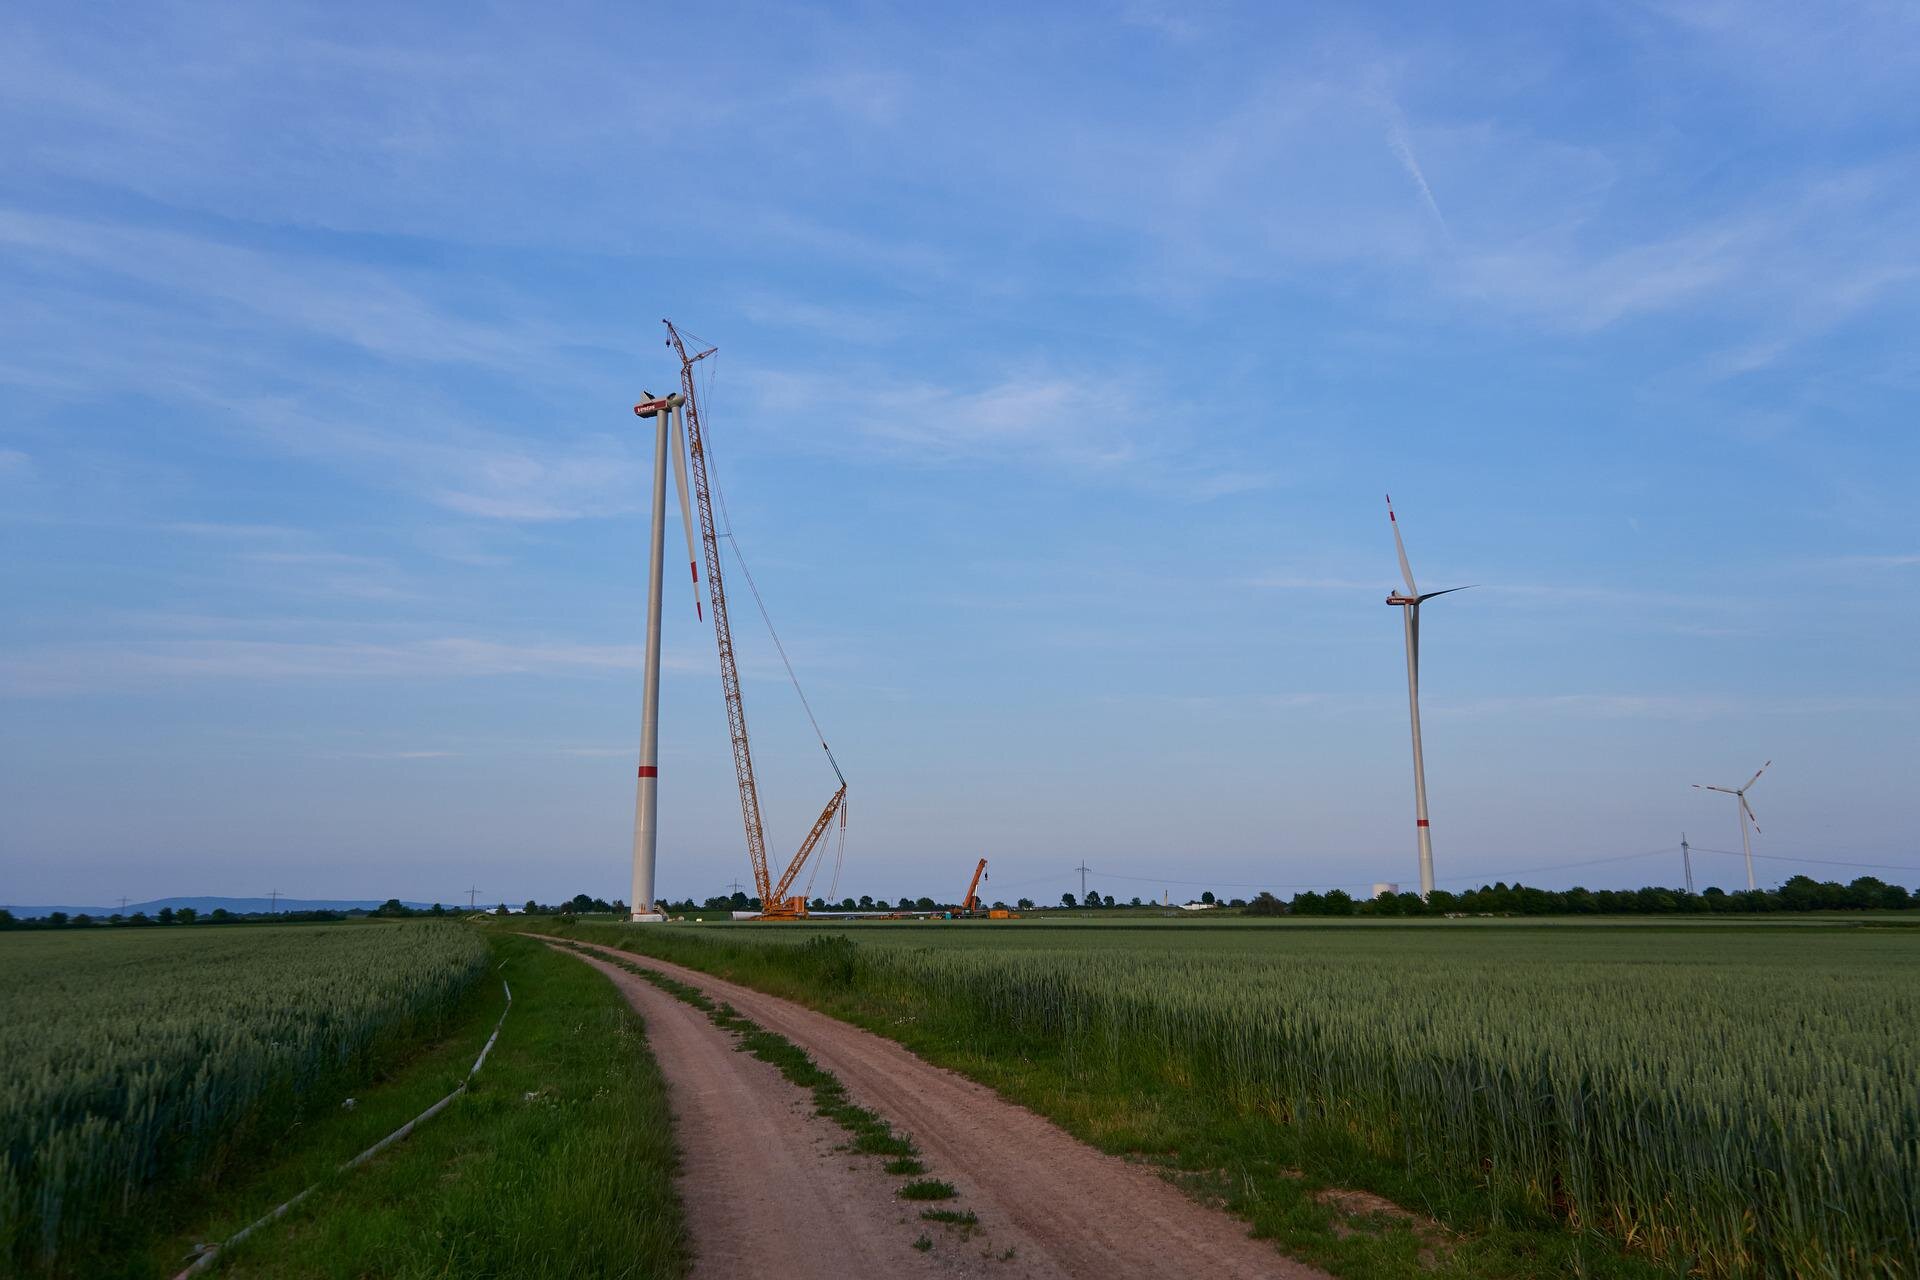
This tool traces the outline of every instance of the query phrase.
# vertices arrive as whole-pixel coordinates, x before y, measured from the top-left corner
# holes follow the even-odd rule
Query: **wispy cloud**
[[[373,269],[350,260],[323,259],[284,250],[269,252],[174,231],[0,209],[0,245],[19,255],[83,266],[163,290],[175,313],[190,299],[218,313],[238,313],[391,359],[530,370],[548,365],[539,354],[562,345],[561,335],[538,323],[522,320],[476,321],[401,285],[398,271]]]
[[[1444,234],[1451,235],[1447,222],[1412,146],[1405,119],[1397,103],[1383,90],[1379,95],[1380,107],[1386,119],[1386,137],[1388,145],[1414,184],[1426,207]]]
[[[293,539],[305,536],[305,531],[288,526],[234,522],[202,521],[173,521],[156,526],[161,532],[219,539],[253,541],[267,539]]]
[[[1120,19],[1124,24],[1149,30],[1177,43],[1189,43],[1200,37],[1207,28],[1195,18],[1198,6],[1194,4],[1170,5],[1149,0],[1126,0],[1120,10]]]
[[[783,296],[756,289],[743,297],[738,304],[740,315],[754,324],[776,329],[799,330],[822,335],[841,342],[874,343],[883,342],[899,335],[901,320],[898,315],[885,316],[871,308],[824,304],[817,301]]]
[[[873,456],[876,451],[893,462],[919,466],[1037,466],[1128,485],[1146,485],[1175,497],[1196,502],[1275,486],[1280,480],[1270,469],[1236,466],[1217,448],[1203,459],[1179,444],[1193,429],[1189,408],[1134,379],[1049,371],[1015,374],[971,386],[887,377],[829,378],[821,375],[770,372],[754,376],[753,393],[759,415],[771,419],[802,418],[844,428],[844,436],[826,438],[826,447]],[[833,415],[822,416],[821,405],[834,405]]]
[[[565,641],[515,642],[469,637],[446,637],[386,643],[355,641],[287,641],[207,637],[194,639],[103,642],[44,647],[0,656],[0,695],[24,697],[149,690],[201,681],[410,680],[528,675],[587,675],[638,671],[643,663],[641,647],[585,644]],[[668,658],[667,669],[693,669],[695,662]]]
[[[1244,585],[1257,589],[1283,591],[1307,591],[1374,592],[1393,587],[1390,571],[1377,580],[1352,578],[1281,574],[1260,575],[1244,580]]]
[[[1768,716],[1823,717],[1887,710],[1912,699],[1808,695],[1779,696],[1601,693],[1576,693],[1447,700],[1423,697],[1423,711],[1437,717],[1463,719],[1520,716],[1563,716],[1615,720],[1700,721],[1732,717]]]
[[[1878,569],[1903,568],[1920,566],[1920,552],[1906,554],[1856,555],[1827,558],[1823,563],[1829,566],[1839,568]]]
[[[930,462],[1040,460],[1096,469],[1112,469],[1139,458],[1139,448],[1128,425],[1141,417],[1138,398],[1113,383],[1054,374],[1018,376],[974,388],[893,379],[842,379],[810,374],[763,373],[753,379],[758,405],[763,414],[845,425],[854,435],[845,446],[879,447],[904,460]],[[828,403],[835,407],[831,418],[821,412]]]

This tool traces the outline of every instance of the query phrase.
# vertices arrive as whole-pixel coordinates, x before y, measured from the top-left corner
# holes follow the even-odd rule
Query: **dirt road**
[[[696,987],[801,1047],[842,1082],[850,1097],[913,1137],[931,1176],[954,1183],[960,1194],[948,1205],[978,1214],[978,1227],[959,1229],[921,1222],[918,1209],[893,1196],[902,1179],[887,1177],[876,1159],[845,1154],[846,1133],[813,1113],[811,1098],[770,1066],[734,1049],[732,1039],[699,1011],[601,959],[581,957],[610,976],[643,1018],[672,1096],[685,1165],[681,1187],[696,1252],[695,1277],[778,1276],[795,1280],[842,1280],[921,1275],[1141,1280],[1185,1276],[1327,1280],[1324,1273],[1249,1237],[1245,1223],[1192,1201],[1151,1170],[1093,1150],[1037,1115],[954,1073],[929,1064],[891,1041],[787,1001],[663,961],[594,947]]]

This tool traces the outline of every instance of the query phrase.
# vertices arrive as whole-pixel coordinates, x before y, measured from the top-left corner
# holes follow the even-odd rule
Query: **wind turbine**
[[[1431,838],[1427,804],[1418,694],[1419,650],[1419,607],[1431,598],[1467,588],[1457,587],[1422,594],[1416,586],[1389,494],[1387,502],[1400,568],[1406,588],[1405,594],[1395,591],[1384,602],[1402,608],[1406,643],[1420,880],[1422,900],[1430,897],[1434,887]]]
[[[1755,832],[1759,831],[1757,820],[1746,797],[1746,792],[1752,787],[1771,764],[1770,759],[1740,788],[1731,788],[1701,784],[1692,784],[1695,789],[1703,789],[1733,795],[1737,800],[1745,860],[1748,890],[1753,892],[1757,888],[1754,872],[1749,827]]]
[[[663,571],[665,541],[666,475],[670,455],[676,471],[678,496],[687,538],[698,615],[698,573],[693,554],[693,538],[685,468],[683,415],[687,397],[677,392],[661,398],[644,392],[645,399],[633,407],[636,417],[653,420],[655,430],[648,582],[648,607],[644,649],[642,729],[637,777],[630,908],[632,922],[658,922],[664,918],[655,908],[655,870],[658,827],[658,733]]]

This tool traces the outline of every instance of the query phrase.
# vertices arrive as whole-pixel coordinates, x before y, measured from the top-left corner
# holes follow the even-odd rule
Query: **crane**
[[[690,356],[680,334],[671,321],[663,320],[670,344],[680,359],[687,441],[711,607],[747,845],[763,919],[792,920],[807,916],[805,895],[789,895],[792,886],[837,814],[844,839],[847,782],[822,735],[820,742],[839,784],[797,851],[777,881],[772,880],[734,650],[709,478],[704,435],[697,404],[694,366],[717,351],[711,346]],[[818,725],[808,707],[808,715],[818,736]],[[683,510],[685,486],[682,480]]]
[[[971,916],[977,912],[980,904],[977,889],[987,866],[987,859],[981,857],[974,871],[966,894],[960,907],[959,915]]]

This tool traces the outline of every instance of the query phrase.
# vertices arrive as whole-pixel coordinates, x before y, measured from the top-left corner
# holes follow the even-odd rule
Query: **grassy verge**
[[[644,932],[617,926],[577,925],[548,931],[673,961],[791,999],[903,1043],[924,1058],[959,1071],[1042,1114],[1102,1151],[1159,1163],[1189,1192],[1250,1222],[1255,1233],[1347,1280],[1405,1280],[1440,1276],[1457,1280],[1531,1280],[1542,1275],[1634,1280],[1674,1276],[1676,1271],[1624,1253],[1605,1236],[1570,1232],[1562,1223],[1492,1191],[1465,1169],[1457,1177],[1413,1172],[1336,1127],[1302,1129],[1169,1073],[1137,1072],[1121,1076],[1091,1071],[1065,1051],[1059,1038],[1014,1032],[895,985],[867,986],[844,946],[733,946],[680,932]]]
[[[687,1250],[673,1179],[675,1160],[665,1086],[646,1047],[640,1023],[604,978],[537,943],[511,936],[492,938],[493,963],[513,986],[515,1002],[491,1056],[464,1098],[361,1169],[333,1177],[331,1170],[444,1095],[464,1076],[498,1016],[503,1000],[497,981],[482,983],[459,1030],[356,1098],[356,1105],[304,1127],[275,1161],[236,1181],[222,1194],[217,1211],[155,1249],[131,1275],[172,1275],[195,1240],[219,1241],[317,1179],[325,1185],[287,1217],[242,1243],[213,1270],[214,1276],[293,1277],[678,1277],[686,1272]]]

